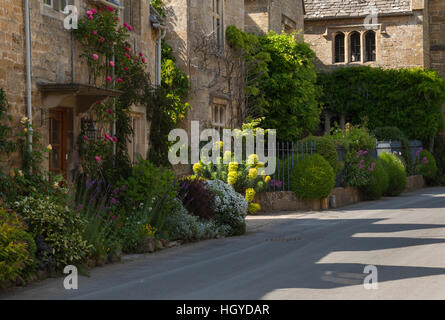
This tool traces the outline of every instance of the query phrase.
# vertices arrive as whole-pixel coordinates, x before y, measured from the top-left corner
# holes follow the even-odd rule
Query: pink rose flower
[[[118,141],[117,137],[113,137],[112,139],[115,143],[116,142]]]
[[[125,50],[128,52],[130,52],[130,48],[129,47],[125,47]]]
[[[111,12],[114,12],[114,8],[113,8],[109,6],[107,6],[106,9],[107,10]]]
[[[129,31],[133,31],[133,27],[130,25],[128,25],[128,29]]]
[[[143,53],[141,51],[139,54],[140,57],[143,57]]]
[[[143,57],[141,58],[143,63],[146,63],[146,59]]]
[[[84,140],[88,140],[88,136],[84,135],[83,139],[84,137]]]
[[[124,67],[124,70],[127,71],[128,71],[128,67]]]
[[[99,163],[101,162],[101,158],[99,156],[95,156],[95,160]]]
[[[111,67],[114,67],[115,66],[115,62],[114,61],[110,61],[109,63]]]
[[[94,14],[93,13],[91,10],[87,10],[89,11],[86,11],[86,15],[90,16]]]
[[[92,14],[96,14],[97,12],[98,11],[94,8],[91,9]]]
[[[106,79],[108,82],[112,82],[113,81],[111,77],[109,76],[108,75]]]
[[[113,113],[113,110],[112,109],[108,109],[108,113],[111,114]]]
[[[93,33],[93,35],[97,35],[97,31],[95,30],[91,33]]]
[[[123,79],[119,78],[118,78],[117,82],[120,83],[124,82],[123,81]]]
[[[99,56],[97,54],[93,54],[92,57],[94,60],[98,60]]]
[[[105,134],[104,138],[105,136],[105,139],[110,140],[111,140],[111,138],[109,134]]]
[[[94,18],[91,14],[88,18],[91,20]]]

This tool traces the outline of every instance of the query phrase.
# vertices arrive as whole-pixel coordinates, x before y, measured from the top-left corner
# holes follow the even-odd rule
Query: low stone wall
[[[411,176],[407,177],[407,181],[406,185],[405,192],[409,192],[417,190],[425,187],[425,181],[422,175],[415,175],[415,176]]]
[[[254,202],[261,204],[261,212],[286,211],[295,211],[299,210],[312,211],[317,211],[321,209],[320,199],[301,199],[296,197],[294,192],[288,191],[280,191],[278,192],[264,192],[258,193],[255,197]],[[348,188],[335,188],[330,195],[335,195],[337,208],[359,202],[360,200],[360,194],[358,189],[350,187]]]
[[[333,189],[330,196],[330,202],[331,202],[330,206],[332,207],[332,196],[335,196],[336,202],[336,208],[341,207],[357,203],[361,201],[361,198],[359,189],[355,187],[350,187],[342,188],[344,187],[339,187]]]

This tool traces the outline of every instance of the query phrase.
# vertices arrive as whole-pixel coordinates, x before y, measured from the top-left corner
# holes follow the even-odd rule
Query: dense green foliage
[[[428,150],[422,150],[419,155],[419,159],[416,168],[417,173],[421,175],[429,182],[436,178],[436,177],[438,170],[435,158],[434,157]]]
[[[6,210],[2,207],[0,207],[0,287],[8,281],[15,282],[17,278],[26,275],[26,273],[32,271],[34,264],[34,256],[36,249],[35,243],[32,237],[27,231],[27,227],[19,218],[16,213],[10,210]]]
[[[388,188],[385,194],[391,196],[397,196],[401,194],[405,190],[406,184],[406,172],[403,163],[396,155],[388,153],[382,153],[379,157],[385,169],[388,174],[389,182]]]
[[[397,141],[401,142],[402,152],[402,156],[406,167],[409,174],[414,174],[414,165],[411,154],[410,155],[409,141],[405,134],[397,127],[379,127],[372,131],[376,137],[378,141]]]
[[[29,227],[31,232],[34,237],[43,236],[44,240],[52,249],[51,256],[55,259],[56,265],[59,268],[71,264],[81,263],[88,255],[91,249],[88,243],[82,236],[83,230],[86,225],[86,220],[78,213],[70,211],[67,207],[52,202],[48,199],[39,199],[31,197],[25,197],[20,201],[16,202],[14,206],[18,213],[22,216],[24,221]]]
[[[334,173],[338,174],[341,169],[341,166],[338,160],[338,154],[337,150],[336,145],[328,136],[310,136],[302,140],[302,142],[308,142],[313,141],[315,144],[317,153],[324,157],[329,163],[333,169]]]
[[[388,174],[385,169],[385,168],[380,159],[378,159],[371,175],[371,179],[368,185],[359,187],[365,199],[372,200],[376,200],[380,198],[387,190],[389,185],[389,178]]]
[[[313,199],[328,197],[335,184],[335,175],[333,170],[329,163],[319,154],[315,154],[298,162],[295,167],[291,179],[291,188],[295,193],[297,197]]]
[[[251,110],[250,114],[257,118],[262,117],[261,127],[277,129],[278,139],[285,141],[292,141],[301,138],[303,134],[311,132],[316,128],[319,122],[320,111],[317,100],[318,94],[318,89],[316,85],[316,72],[313,62],[315,54],[306,43],[297,41],[296,34],[283,33],[279,35],[272,32],[265,36],[258,37],[246,34],[232,26],[226,34],[228,44],[236,50],[243,50],[245,62],[257,61],[257,68],[248,71],[247,78],[255,78],[247,87],[246,94],[253,94],[254,98],[248,103],[247,108]]]
[[[354,124],[360,124],[366,118],[370,129],[388,126],[397,126],[410,139],[419,139],[426,141],[435,136],[438,131],[442,126],[443,118],[440,108],[445,100],[445,82],[435,71],[416,69],[393,69],[385,70],[380,68],[364,67],[343,68],[329,73],[321,73],[318,78],[323,89],[322,104],[327,111],[334,115],[346,114],[346,119]]]
[[[376,147],[376,139],[369,131],[365,126],[361,126],[359,125],[355,126],[348,123],[344,129],[337,128],[332,130],[332,134],[328,137],[333,140],[336,145],[342,147],[347,151],[353,151],[357,152],[360,150],[370,150]]]

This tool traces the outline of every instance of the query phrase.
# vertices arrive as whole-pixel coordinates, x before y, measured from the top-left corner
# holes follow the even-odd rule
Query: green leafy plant
[[[346,123],[345,129],[337,128],[332,129],[332,132],[330,137],[338,147],[339,146],[343,147],[347,151],[371,150],[375,148],[376,144],[376,139],[369,131],[365,125],[356,125],[356,126]]]
[[[14,207],[23,218],[24,222],[29,226],[31,232],[34,237],[42,236],[47,244],[51,246],[52,250],[52,256],[56,259],[56,268],[61,268],[70,264],[77,264],[82,262],[89,256],[91,247],[82,236],[83,231],[86,225],[85,219],[81,217],[79,213],[70,211],[68,207],[55,203],[48,199],[26,197],[21,200],[14,203]]]
[[[376,200],[380,198],[383,194],[387,192],[389,184],[389,178],[388,174],[385,169],[385,167],[380,159],[375,160],[375,166],[372,171],[370,176],[370,180],[368,184],[361,186],[360,185],[360,189],[364,198],[370,200]]]
[[[375,168],[376,164],[374,160],[369,157],[368,151],[364,150],[360,150],[356,152],[348,152],[345,158],[344,179],[346,186],[366,186],[370,184],[372,179],[372,174]]]
[[[421,175],[429,182],[433,181],[436,177],[438,170],[435,158],[434,157],[428,150],[422,150],[419,154],[419,158],[416,167],[416,172]]]
[[[319,154],[314,154],[302,160],[297,163],[291,177],[291,188],[295,193],[297,197],[310,199],[325,198],[329,195],[335,184],[335,175],[333,170],[329,163]]]
[[[394,126],[400,129],[408,139],[419,139],[426,143],[436,135],[438,131],[443,125],[443,119],[441,108],[445,100],[445,81],[436,71],[420,69],[386,69],[362,66],[350,68],[342,68],[334,71],[319,74],[318,81],[322,88],[323,95],[320,100],[326,111],[333,115],[343,115],[353,124],[361,124],[366,118],[368,126],[371,130],[379,127]]]
[[[278,34],[271,32],[266,36],[256,36],[247,34],[233,26],[229,26],[226,32],[227,42],[234,51],[241,52],[241,57],[248,66],[246,73],[247,84],[245,94],[249,97],[246,102],[249,116],[256,118],[262,118],[261,127],[277,129],[278,138],[283,141],[294,141],[302,137],[304,133],[312,132],[319,124],[320,109],[317,101],[318,91],[316,84],[316,72],[313,62],[315,55],[308,44],[297,40],[297,33],[290,34],[286,33]]]
[[[397,196],[401,194],[405,190],[406,184],[406,171],[403,163],[400,158],[393,154],[388,153],[384,152],[379,157],[388,175],[389,181],[388,189],[385,194],[391,196]]]
[[[315,143],[317,153],[324,157],[329,163],[333,169],[336,174],[339,174],[341,170],[341,166],[338,160],[338,155],[336,145],[328,136],[310,136],[302,140],[302,142],[311,142]]]
[[[373,130],[374,134],[379,141],[398,141],[401,143],[402,151],[402,156],[407,169],[407,174],[414,174],[415,165],[412,158],[409,145],[409,141],[405,134],[397,127],[380,127]]]
[[[21,220],[13,210],[6,210],[2,207],[0,207],[0,287],[7,282],[15,282],[18,277],[26,277],[35,268],[34,257],[36,249],[35,243],[32,237],[27,231],[27,227]]]

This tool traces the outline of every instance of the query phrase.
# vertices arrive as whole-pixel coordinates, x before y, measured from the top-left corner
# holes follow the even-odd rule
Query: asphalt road
[[[241,237],[206,241],[170,249],[153,254],[143,255],[125,262],[94,269],[90,278],[80,277],[78,290],[64,290],[63,278],[51,279],[1,294],[0,299],[445,299],[445,188],[431,188],[393,198],[388,198],[373,202],[365,202],[337,210],[313,213],[292,213],[250,217],[248,234]],[[366,276],[364,269],[368,264],[377,267],[378,289],[365,289],[363,284]]]

